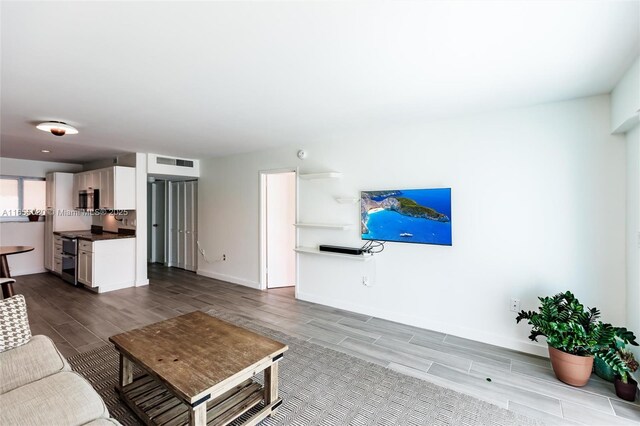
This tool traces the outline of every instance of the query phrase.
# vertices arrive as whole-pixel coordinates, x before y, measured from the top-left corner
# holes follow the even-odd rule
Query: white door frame
[[[259,190],[260,192],[259,217],[260,224],[259,229],[259,261],[260,277],[259,282],[261,290],[267,290],[267,262],[266,257],[267,253],[266,224],[265,216],[266,210],[266,200],[265,187],[266,183],[265,176],[271,174],[288,173],[295,172],[295,221],[298,222],[298,216],[299,210],[298,201],[299,197],[298,190],[298,167],[292,167],[290,168],[272,169],[259,171]],[[298,260],[296,255],[295,268],[296,266],[295,278],[295,293],[296,299],[298,292],[299,270]],[[295,245],[297,248],[299,239],[298,228],[296,228],[295,237]]]

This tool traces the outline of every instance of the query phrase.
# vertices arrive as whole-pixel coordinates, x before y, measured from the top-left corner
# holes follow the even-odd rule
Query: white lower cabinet
[[[78,246],[78,281],[87,286],[98,289],[100,293],[133,286],[135,281],[135,238],[124,238],[91,242],[80,240]]]
[[[51,270],[55,273],[59,275],[62,273],[62,241],[60,235],[55,235],[52,241],[53,245],[53,257],[51,261],[52,262],[47,269]]]
[[[88,286],[93,287],[93,253],[90,251],[80,249],[79,252],[77,261],[78,263],[78,280],[79,282]]]
[[[53,266],[52,268],[53,272],[59,275],[62,273],[62,258],[60,257],[55,257],[53,260]]]

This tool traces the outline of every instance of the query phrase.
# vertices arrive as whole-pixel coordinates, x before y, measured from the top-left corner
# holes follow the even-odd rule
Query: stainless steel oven
[[[62,279],[74,285],[78,285],[77,276],[77,239],[74,238],[62,237],[62,268],[61,275]]]

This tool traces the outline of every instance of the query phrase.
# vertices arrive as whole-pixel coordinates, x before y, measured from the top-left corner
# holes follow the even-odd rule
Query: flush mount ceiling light
[[[48,122],[43,122],[36,126],[40,130],[51,133],[57,136],[62,136],[66,134],[78,134],[78,130],[75,128],[63,122],[57,121],[50,121]]]

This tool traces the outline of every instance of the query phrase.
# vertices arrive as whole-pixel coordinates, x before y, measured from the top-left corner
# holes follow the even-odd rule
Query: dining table
[[[16,254],[29,252],[34,250],[34,247],[30,246],[0,246],[0,278],[11,278],[11,276],[7,258],[7,256]],[[14,295],[13,285],[12,282],[2,283],[2,290],[3,298],[8,298]]]

